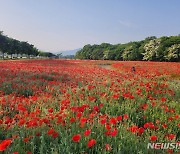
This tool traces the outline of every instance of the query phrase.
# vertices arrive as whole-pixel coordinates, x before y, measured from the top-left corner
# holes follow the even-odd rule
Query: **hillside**
[[[77,51],[81,50],[81,48],[77,48],[79,49],[67,50],[56,52],[53,53],[57,54],[61,54],[62,52],[62,56],[73,55],[75,55]]]

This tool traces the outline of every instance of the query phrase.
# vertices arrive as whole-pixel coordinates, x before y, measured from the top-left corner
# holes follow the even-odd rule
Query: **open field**
[[[6,154],[31,154],[43,154],[47,153],[58,154],[62,153],[67,154],[71,153],[84,154],[98,153],[117,154],[129,154],[178,153],[178,149],[147,149],[148,143],[180,143],[180,63],[146,62],[132,62],[104,61],[72,60],[16,60],[14,61],[0,61],[0,151]],[[131,70],[132,66],[135,66],[135,72]]]

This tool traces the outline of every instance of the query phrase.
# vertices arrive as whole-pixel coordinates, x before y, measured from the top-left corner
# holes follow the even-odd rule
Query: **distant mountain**
[[[79,49],[69,50],[62,51],[54,52],[54,54],[58,54],[62,53],[62,56],[73,55],[75,55],[77,51],[81,50],[81,48],[77,48]]]

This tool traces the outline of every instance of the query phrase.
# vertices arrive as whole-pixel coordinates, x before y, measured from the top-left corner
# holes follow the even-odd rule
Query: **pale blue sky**
[[[46,51],[59,51],[80,48],[87,44],[99,44],[103,42],[106,42],[114,44],[120,43],[124,43],[143,39],[148,36],[153,36],[176,35],[180,34],[180,0],[0,0],[0,30],[4,31],[4,33],[11,37],[34,44],[39,49]]]

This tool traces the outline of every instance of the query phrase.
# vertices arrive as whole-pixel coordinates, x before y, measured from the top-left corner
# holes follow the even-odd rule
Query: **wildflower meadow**
[[[4,154],[97,154],[149,154],[176,153],[180,152],[178,148],[165,148],[147,149],[148,143],[173,143],[180,144],[180,63],[167,62],[114,61],[92,60],[67,60],[45,59],[43,60],[14,60],[0,61],[0,151]],[[136,68],[132,71],[132,67]]]

